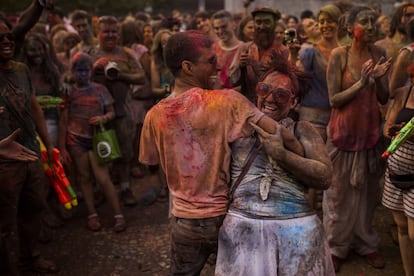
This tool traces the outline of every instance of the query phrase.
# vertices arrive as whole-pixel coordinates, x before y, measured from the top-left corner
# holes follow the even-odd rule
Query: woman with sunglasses
[[[292,111],[306,88],[303,84],[304,76],[299,76],[299,72],[294,72],[286,58],[275,54],[274,63],[256,87],[258,98],[258,108],[281,125],[273,136],[254,125],[260,138],[256,135],[238,140],[232,144],[232,161],[231,165],[232,181],[229,210],[219,234],[219,245],[216,268],[216,275],[334,275],[334,270],[322,224],[315,212],[308,204],[305,194],[307,188],[327,189],[330,185],[331,173],[331,164],[323,140],[315,129],[307,121],[297,121],[291,117]],[[292,132],[304,148],[305,153],[304,157],[285,150],[280,134],[282,126]]]
[[[385,51],[381,48],[374,45],[376,34],[376,14],[371,8],[358,6],[350,10],[348,18],[348,31],[352,38],[351,45],[335,48],[331,53],[327,69],[329,100],[332,108],[330,120],[328,124],[328,135],[327,148],[332,161],[333,169],[332,186],[324,192],[323,205],[323,219],[329,242],[336,272],[340,269],[341,264],[352,248],[356,253],[364,257],[370,266],[380,269],[384,267],[384,261],[378,252],[379,238],[377,233],[373,227],[373,221],[375,209],[378,204],[380,190],[379,181],[385,171],[380,155],[382,150],[381,131],[381,118],[378,103],[384,104],[388,101],[387,78],[387,73],[392,60],[385,61]]]

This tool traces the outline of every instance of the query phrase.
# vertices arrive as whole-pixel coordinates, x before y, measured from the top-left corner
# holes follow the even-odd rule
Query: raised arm
[[[54,5],[54,0],[33,0],[30,6],[25,10],[21,14],[18,23],[14,26],[13,31],[17,39],[23,39],[25,35],[38,21],[44,9],[52,9]]]

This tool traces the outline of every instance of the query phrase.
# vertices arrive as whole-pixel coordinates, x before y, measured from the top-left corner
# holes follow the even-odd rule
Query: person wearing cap
[[[229,76],[234,86],[241,85],[241,93],[247,97],[251,101],[255,104],[256,102],[255,87],[258,80],[266,70],[268,68],[268,64],[272,59],[272,53],[275,52],[279,53],[285,57],[289,57],[289,51],[287,47],[275,39],[275,29],[277,22],[281,16],[279,11],[270,7],[258,7],[252,11],[253,21],[254,19],[255,36],[253,41],[240,46],[233,63],[230,67]]]
[[[258,98],[257,106],[260,110],[292,133],[304,147],[305,155],[301,156],[281,149],[276,155],[274,148],[279,148],[278,135],[271,135],[257,127],[258,137],[254,135],[235,141],[232,145],[231,173],[232,181],[230,196],[234,200],[229,204],[229,209],[219,233],[219,243],[216,267],[216,276],[244,275],[335,275],[329,247],[322,224],[315,211],[307,202],[305,194],[306,188],[327,189],[331,184],[332,166],[324,142],[308,121],[297,121],[290,117],[301,95],[307,92],[304,83],[309,76],[301,74],[290,65],[288,59],[276,54],[275,63],[258,84],[256,91]],[[249,164],[250,157],[257,147],[259,151],[244,175],[244,164]]]

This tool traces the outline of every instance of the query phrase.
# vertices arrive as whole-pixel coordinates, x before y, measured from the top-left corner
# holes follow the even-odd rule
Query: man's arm
[[[13,33],[18,37],[23,36],[37,23],[44,9],[44,8],[49,9],[53,8],[54,2],[54,0],[33,0],[33,1],[29,7],[21,13],[20,17],[18,22],[13,29]]]
[[[301,144],[291,132],[287,129],[282,127],[281,130],[281,135],[283,139],[283,143],[286,148],[295,153],[301,156],[304,156],[304,150],[302,145]],[[257,123],[257,125],[268,133],[273,134],[277,133],[276,132],[276,128],[278,127],[278,123],[272,119],[266,116],[263,116]]]

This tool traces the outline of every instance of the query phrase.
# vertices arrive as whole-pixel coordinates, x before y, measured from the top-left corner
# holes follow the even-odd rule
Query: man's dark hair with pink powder
[[[201,54],[200,50],[204,48],[209,48],[212,46],[213,42],[209,37],[202,33],[198,31],[191,30],[189,31],[177,33],[170,37],[167,43],[165,50],[165,57],[167,66],[173,75],[177,76],[181,69],[181,63],[186,60],[193,62],[197,62]]]

